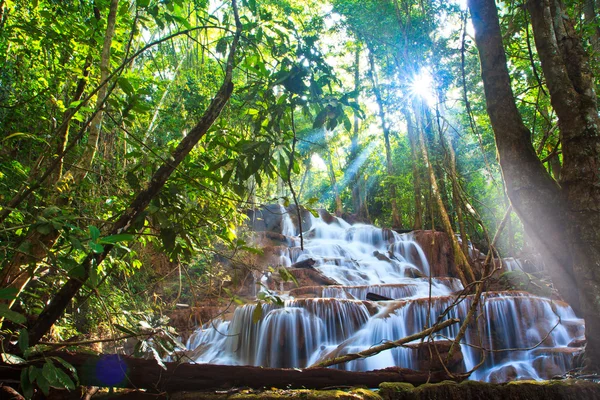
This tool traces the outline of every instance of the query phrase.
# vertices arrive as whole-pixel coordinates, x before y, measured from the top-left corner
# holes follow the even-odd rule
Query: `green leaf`
[[[49,395],[50,384],[46,378],[42,375],[38,375],[36,382],[37,382],[37,386],[41,389],[45,396]]]
[[[169,228],[165,228],[160,230],[160,237],[163,243],[164,248],[168,251],[172,251],[174,249],[175,245],[176,238],[176,234],[175,230]]]
[[[16,365],[25,364],[26,360],[18,356],[12,354],[6,353],[1,353],[1,358],[4,363],[12,365]]]
[[[135,334],[137,333],[130,329],[118,324],[114,324],[114,327],[120,331],[125,333],[128,334],[133,335],[137,335]]]
[[[21,384],[22,392],[25,398],[29,399],[33,396],[34,390],[33,386],[30,380],[29,381],[29,376],[28,369],[24,368],[21,372],[20,379]]]
[[[263,303],[259,302],[257,303],[252,315],[252,319],[253,323],[258,323],[262,317],[263,314],[262,309],[262,304]]]
[[[101,245],[95,242],[90,242],[89,244],[92,251],[96,253],[101,253],[104,251],[104,247]]]
[[[132,96],[134,93],[134,89],[133,87],[127,78],[121,77],[117,80],[119,86],[127,95]]]
[[[27,329],[21,329],[19,332],[18,346],[22,352],[25,352],[29,346],[28,332]]]
[[[61,384],[60,383],[57,376],[57,368],[49,361],[48,361],[43,365],[42,372],[42,376],[48,381],[49,385],[54,386],[58,386]]]
[[[44,235],[47,235],[51,233],[53,228],[53,226],[49,223],[42,223],[37,226],[36,229],[38,232]]]
[[[75,379],[77,384],[79,383],[77,372],[77,371],[74,366],[63,359],[59,357],[52,357],[52,359],[58,362],[66,369],[70,372]]]
[[[91,225],[87,227],[91,236],[91,240],[93,241],[97,241],[97,240],[100,236],[101,233],[100,232],[98,228],[92,225]]]
[[[35,382],[35,381],[39,375],[40,371],[38,367],[31,365],[33,366],[29,366],[28,371],[29,381],[31,382]]]
[[[313,127],[314,129],[321,128],[325,123],[327,119],[328,112],[327,109],[323,110],[317,114],[313,123]]]
[[[56,374],[58,382],[60,382],[60,386],[65,388],[68,390],[74,390],[76,387],[74,382],[73,381],[65,372],[60,369],[56,368]]]
[[[216,52],[221,54],[225,54],[227,50],[227,41],[225,37],[222,37],[217,43],[216,48]]]
[[[4,318],[10,321],[18,324],[22,324],[26,322],[26,317],[21,314],[13,311],[9,309],[8,305],[4,304],[0,304],[0,317]]]
[[[112,244],[120,242],[132,241],[134,239],[134,235],[130,234],[115,234],[117,235],[113,235],[107,236],[99,240],[98,243],[103,244]]]
[[[292,281],[297,286],[295,287],[299,287],[299,284],[295,276],[290,273],[286,268],[282,267],[278,271],[281,278],[284,282]]]
[[[13,300],[17,297],[18,291],[16,288],[4,288],[0,289],[0,299],[5,300]]]

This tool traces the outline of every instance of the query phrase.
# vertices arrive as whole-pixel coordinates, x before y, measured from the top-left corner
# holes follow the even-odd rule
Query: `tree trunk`
[[[80,182],[84,179],[91,167],[97,150],[103,115],[102,106],[104,103],[108,88],[107,85],[103,85],[97,94],[96,109],[99,110],[92,120],[88,134],[86,146],[79,163],[72,173],[74,182]],[[110,51],[115,30],[117,12],[119,0],[111,0],[109,12],[107,18],[107,26],[101,54],[100,69],[101,75],[100,82],[104,82],[108,78],[110,71]]]
[[[567,202],[568,214],[567,237],[569,241],[575,277],[579,287],[580,302],[586,323],[586,335],[587,339],[586,356],[588,363],[600,369],[600,285],[600,125],[593,77],[585,50],[560,0],[537,0],[527,3],[531,16],[535,41],[551,98],[551,103],[558,117],[563,158],[563,164],[560,174],[560,182]]]
[[[390,133],[388,124],[386,118],[383,101],[380,89],[377,81],[374,61],[372,52],[370,50],[369,55],[369,60],[370,66],[369,75],[371,79],[375,96],[378,106],[378,111],[382,127],[384,139],[386,158],[386,169],[388,178],[393,179],[394,177],[394,170],[391,156],[392,156],[390,141]],[[389,182],[390,200],[392,211],[392,229],[402,229],[402,223],[398,208],[396,196],[396,187],[395,183]]]
[[[7,285],[17,289],[17,293],[21,292],[29,281],[35,270],[35,264],[45,259],[48,253],[60,235],[58,230],[50,227],[51,232],[43,234],[36,229],[30,229],[25,241],[28,252],[18,252],[9,263],[4,267],[0,276],[0,287]],[[90,139],[94,136],[93,131],[96,120],[102,114],[99,112],[92,121],[88,138],[88,143],[80,162],[80,167],[76,167],[72,175],[68,173],[62,176],[62,169],[63,159],[61,158],[50,183],[54,185],[59,194],[70,186],[79,183],[85,176],[90,166],[97,147],[97,131],[93,152],[90,154]],[[100,67],[101,73],[101,82],[105,81],[109,73],[110,48],[115,28],[118,0],[111,0]],[[58,132],[58,141],[57,154],[61,154],[64,150],[68,139],[69,123],[74,114],[74,109],[69,109],[65,111],[61,128]],[[74,97],[74,101],[79,100],[84,92],[88,70],[88,60],[83,71],[83,78],[79,80]],[[106,95],[107,86],[103,85],[98,92],[98,105],[101,105]],[[59,197],[54,205],[58,207],[65,207],[69,201],[67,197]],[[21,270],[23,266],[28,264],[34,265],[33,270],[29,272]]]
[[[456,157],[453,145],[452,140],[448,137],[440,130],[439,134],[441,142],[445,144],[447,151],[449,168],[451,177],[453,203],[456,214],[461,241],[461,247],[464,254],[470,259],[469,252],[468,241],[462,208],[463,205],[460,194],[460,186],[458,178],[459,177],[456,166]]]
[[[471,282],[475,281],[475,276],[468,260],[456,238],[449,216],[443,202],[439,189],[433,167],[430,161],[424,133],[422,128],[419,123],[417,129],[419,133],[419,143],[422,157],[426,166],[430,179],[433,200],[437,203],[439,213],[443,226],[451,241],[456,269],[463,284],[465,286]],[[415,115],[420,115],[417,111]]]
[[[423,229],[422,212],[423,214],[422,205],[420,175],[418,164],[419,157],[418,156],[419,151],[418,148],[418,139],[415,127],[412,122],[410,110],[404,108],[403,113],[405,117],[407,125],[407,131],[411,149],[411,155],[413,180],[415,207],[413,229],[418,230]]]
[[[51,353],[51,355],[60,357],[75,367],[82,385],[88,386],[132,388],[144,388],[162,392],[173,392],[214,389],[228,389],[239,387],[248,387],[258,389],[265,387],[286,388],[309,388],[344,387],[349,384],[356,386],[376,387],[383,382],[405,382],[417,385],[429,382],[434,383],[452,379],[445,371],[417,371],[392,367],[385,369],[366,372],[356,372],[325,368],[284,369],[249,366],[237,366],[165,362],[166,370],[161,368],[155,361],[117,355],[96,355],[61,353]],[[0,363],[0,374],[7,379],[19,379],[21,366]]]
[[[575,310],[583,310],[586,321],[586,335],[588,339],[587,356],[600,363],[600,337],[599,286],[600,242],[598,202],[590,205],[589,200],[597,194],[599,188],[597,175],[594,182],[593,171],[598,175],[597,152],[592,149],[599,142],[589,128],[579,136],[569,129],[571,123],[561,123],[562,134],[567,137],[562,141],[565,154],[564,181],[567,202],[558,186],[546,171],[533,149],[530,132],[525,126],[515,104],[501,35],[497,9],[494,0],[469,0],[475,33],[476,43],[480,54],[482,75],[488,111],[494,132],[507,192],[515,211],[522,221],[527,234],[544,259],[547,270],[563,298],[572,305]],[[566,102],[574,119],[581,119],[581,115],[577,112],[581,104],[573,87],[569,87],[569,74],[565,74],[560,53],[551,47],[556,45],[556,38],[546,33],[551,27],[548,23],[548,9],[538,0],[528,3],[531,10],[536,42],[550,91],[553,107]],[[567,164],[580,164],[581,169],[577,174]],[[574,271],[579,279],[580,287],[574,282]],[[581,199],[572,198],[578,193],[582,195]],[[582,308],[579,299],[580,290],[582,295]],[[597,120],[597,116],[588,115],[592,120]],[[556,109],[559,120],[562,114]],[[587,180],[588,185],[581,184]]]
[[[328,174],[334,197],[335,201],[335,213],[339,218],[343,213],[343,207],[335,174],[335,169],[333,164],[329,146],[327,145],[325,150],[326,154],[325,161],[327,165]]]
[[[361,218],[365,217],[362,213],[360,187],[360,173],[361,163],[358,162],[360,148],[359,147],[358,139],[359,131],[359,119],[357,113],[354,114],[353,129],[351,137],[350,155],[349,155],[347,164],[352,175],[348,181],[352,182],[351,189],[353,209],[354,213]],[[354,91],[358,94],[360,90],[360,72],[359,68],[360,58],[360,46],[357,44],[354,63]]]
[[[216,120],[227,103],[233,91],[232,76],[235,56],[242,28],[237,12],[237,0],[232,0],[236,24],[236,31],[227,60],[224,81],[202,117],[196,125],[181,141],[168,159],[154,174],[144,190],[138,193],[130,205],[115,223],[108,234],[112,235],[126,232],[146,208],[150,202],[160,191],[170,176],[208,130]],[[80,265],[81,275],[69,279],[55,295],[44,309],[34,324],[29,328],[29,343],[32,347],[45,335],[60,316],[90,276],[91,269],[99,266],[112,250],[113,245],[105,245],[102,253],[89,253]]]
[[[590,39],[590,43],[594,54],[593,58],[597,61],[600,60],[600,28],[599,24],[600,22],[597,13],[596,0],[586,0],[583,7],[585,23],[591,26]]]

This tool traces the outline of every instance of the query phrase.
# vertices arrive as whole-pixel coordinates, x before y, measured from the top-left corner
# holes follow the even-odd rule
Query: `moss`
[[[183,393],[176,393],[169,397],[173,400],[185,400],[189,399],[206,400],[268,400],[291,399],[316,400],[383,400],[379,395],[367,389],[358,388],[347,391],[339,390],[310,390],[306,389],[292,390],[270,390],[264,391],[246,390],[233,394],[229,395],[210,393],[189,392]]]
[[[584,381],[565,380],[561,381],[517,381],[504,384],[494,384],[472,381],[467,381],[460,384],[453,382],[444,382],[433,384],[424,384],[417,387],[408,384],[386,383],[380,385],[380,395],[387,400],[456,400],[467,399],[500,400],[575,400],[600,399],[600,384]]]

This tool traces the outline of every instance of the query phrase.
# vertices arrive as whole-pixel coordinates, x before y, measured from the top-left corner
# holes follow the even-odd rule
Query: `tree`
[[[534,0],[527,4],[532,20],[536,44],[550,94],[552,104],[557,114],[564,157],[560,186],[546,171],[535,152],[530,139],[531,135],[517,109],[511,87],[496,5],[493,0],[470,0],[469,4],[475,29],[475,37],[480,56],[487,107],[495,137],[508,196],[525,229],[544,259],[546,267],[561,295],[577,310],[581,311],[586,321],[586,357],[588,367],[596,369],[600,366],[600,269],[600,174],[599,164],[600,126],[594,89],[587,58],[579,38],[559,1]]]

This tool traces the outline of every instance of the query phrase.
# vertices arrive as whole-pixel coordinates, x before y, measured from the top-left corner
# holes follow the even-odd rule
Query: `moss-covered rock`
[[[181,392],[172,394],[169,398],[172,400],[236,400],[269,400],[292,399],[315,400],[383,400],[380,396],[371,390],[360,388],[354,388],[349,390],[311,390],[307,389],[289,390],[269,390],[265,391],[249,390],[244,390],[234,394],[205,393],[195,392]]]
[[[380,385],[380,394],[384,400],[454,400],[471,399],[494,400],[577,400],[600,399],[600,384],[587,381],[563,380],[559,381],[518,381],[502,384],[493,384],[474,381],[468,381],[458,384],[454,382],[443,382],[435,384],[426,384],[415,387],[402,383],[384,383]]]

